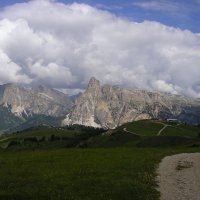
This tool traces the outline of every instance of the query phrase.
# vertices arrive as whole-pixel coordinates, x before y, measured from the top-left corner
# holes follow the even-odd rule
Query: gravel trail
[[[181,154],[165,157],[160,164],[158,170],[158,175],[157,179],[158,179],[159,186],[158,190],[160,191],[161,195],[161,200],[200,200],[200,153],[184,153],[182,154]]]

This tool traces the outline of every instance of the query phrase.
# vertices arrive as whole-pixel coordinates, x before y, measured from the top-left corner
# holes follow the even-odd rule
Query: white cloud
[[[172,94],[177,94],[177,92],[175,86],[172,84],[167,84],[165,81],[161,80],[157,80],[153,83],[155,88],[155,89],[159,90],[160,92],[160,90],[165,92],[174,93]]]
[[[133,5],[146,9],[156,10],[160,10],[170,12],[178,11],[179,10],[179,6],[178,8],[177,3],[166,1],[153,0],[151,1],[142,1],[134,2]]]
[[[104,83],[119,84],[131,88],[135,87],[152,90],[159,90],[176,93],[182,93],[188,95],[199,97],[200,95],[199,87],[200,61],[200,36],[189,31],[185,31],[166,26],[156,22],[146,21],[142,23],[135,23],[115,16],[108,12],[103,11],[84,4],[76,4],[66,5],[55,1],[41,0],[35,0],[27,3],[17,4],[6,8],[0,12],[0,50],[6,58],[0,66],[0,82],[11,82],[9,81],[39,83],[51,85],[56,88],[65,89],[77,91],[81,91],[85,86],[88,80],[91,76],[95,76]]]
[[[21,82],[23,80],[24,83],[30,83],[31,81],[31,79],[22,72],[21,73],[21,68],[15,63],[11,61],[9,57],[3,52],[0,49],[0,84],[7,82]]]
[[[69,85],[71,84],[76,80],[74,76],[73,76],[68,68],[57,64],[58,63],[49,63],[45,65],[44,66],[43,61],[40,61],[33,64],[29,64],[28,66],[31,74],[40,82],[45,82],[52,86],[56,86],[55,85],[62,87],[62,85]]]

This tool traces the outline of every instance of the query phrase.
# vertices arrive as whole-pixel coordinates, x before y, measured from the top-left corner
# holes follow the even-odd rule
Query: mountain
[[[63,117],[70,112],[73,103],[67,95],[56,90],[43,86],[39,86],[29,89],[13,83],[8,84],[0,85],[0,109],[1,123],[0,130],[4,130],[13,128],[22,124],[20,123],[24,123],[31,118],[33,118],[36,120],[37,116],[41,118],[41,116],[47,116],[55,118]]]
[[[146,119],[158,118],[159,119],[176,118],[181,121],[193,124],[200,124],[200,99],[196,99],[179,95],[159,92],[150,92],[148,91],[135,89],[135,90],[124,89],[117,86],[105,85],[101,86],[99,81],[96,78],[92,77],[85,92],[71,98],[67,95],[54,89],[43,86],[39,86],[32,88],[26,88],[16,84],[10,83],[11,84],[0,85],[0,114],[1,118],[0,127],[0,132],[8,132],[18,130],[23,130],[24,127],[27,128],[44,124],[52,126],[58,126],[62,123],[63,125],[78,124],[88,126],[108,128],[114,128],[128,122]]]
[[[99,81],[96,78],[92,77],[89,82],[88,86],[85,92],[78,98],[76,100],[72,110],[67,116],[63,123],[64,125],[75,124],[80,124],[88,126],[108,128],[114,128],[124,123],[138,120],[143,119],[159,118],[160,119],[175,118],[187,123],[196,124],[200,124],[200,100],[184,96],[160,92],[150,92],[143,90],[137,90],[139,89],[132,90],[124,89],[119,87],[108,85],[101,86]]]
[[[17,116],[22,117],[26,116],[27,117],[32,115],[33,114],[41,114],[45,115],[58,117],[59,116],[65,115],[70,109],[72,105],[70,98],[67,95],[53,89],[48,88],[44,86],[40,86],[30,89],[25,88],[20,86],[16,84],[9,84],[1,85],[0,88],[0,105],[2,105],[5,107],[11,106],[11,112]]]
[[[78,99],[82,94],[80,91],[79,93],[74,95],[70,96],[71,101],[73,102],[77,101],[75,100]]]
[[[20,118],[14,115],[11,111],[10,107],[5,107],[1,105],[0,106],[0,133],[3,132],[8,131],[6,130],[11,129],[15,127],[24,122],[23,119]]]

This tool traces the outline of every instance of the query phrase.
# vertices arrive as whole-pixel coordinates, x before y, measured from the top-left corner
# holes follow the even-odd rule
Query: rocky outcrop
[[[100,82],[93,77],[92,77],[89,82],[88,86],[86,90],[76,101],[71,113],[69,114],[63,122],[64,125],[71,124],[80,124],[88,126],[100,127],[109,128],[113,128],[127,122],[143,119],[159,118],[161,119],[172,118],[176,118],[183,121],[195,124],[200,123],[200,100],[182,96],[178,95],[171,94],[159,92],[150,92],[143,90],[130,90],[108,85],[100,86]]]
[[[90,79],[87,89],[85,92],[79,96],[79,95],[71,101],[67,95],[53,89],[44,86],[40,86],[30,89],[22,87],[16,84],[6,84],[0,86],[0,116],[6,115],[5,121],[9,121],[9,119],[16,121],[16,124],[21,123],[20,119],[26,122],[31,116],[40,115],[54,117],[59,120],[63,119],[63,125],[75,124],[79,124],[88,126],[108,128],[114,128],[124,123],[142,119],[160,118],[159,119],[175,118],[187,123],[196,124],[200,124],[200,99],[195,99],[178,95],[159,92],[150,92],[143,90],[129,90],[114,86],[108,85],[101,86],[99,81],[94,77]],[[15,116],[19,117],[20,120],[16,119]],[[4,125],[1,126],[5,129]]]
[[[65,116],[70,110],[72,106],[72,104],[68,96],[67,95],[53,89],[48,88],[43,86],[39,86],[32,89],[28,89],[20,86],[16,84],[7,84],[0,86],[0,105],[4,106],[5,107],[10,107],[12,113],[20,117],[28,117],[32,115],[33,114],[52,116],[56,117],[61,116]]]

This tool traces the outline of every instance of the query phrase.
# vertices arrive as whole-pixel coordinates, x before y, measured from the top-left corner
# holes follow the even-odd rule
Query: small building
[[[176,119],[167,119],[167,122],[174,122],[174,123],[179,121]]]

